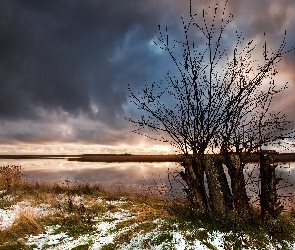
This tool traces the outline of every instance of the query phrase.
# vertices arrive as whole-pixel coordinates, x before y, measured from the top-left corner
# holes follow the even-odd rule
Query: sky
[[[57,154],[112,153],[160,153],[175,152],[167,144],[150,140],[142,136],[132,133],[132,124],[128,121],[128,117],[136,117],[141,114],[128,101],[128,83],[136,91],[142,89],[146,81],[150,82],[163,80],[168,70],[173,70],[173,61],[153,43],[158,25],[167,26],[173,37],[177,38],[181,33],[181,16],[189,17],[189,0],[126,0],[122,1],[112,0],[1,0],[0,7],[0,154]],[[234,42],[233,29],[243,32],[243,36],[248,40],[252,39],[260,46],[264,40],[264,32],[268,47],[277,48],[287,30],[287,47],[295,46],[295,0],[262,0],[258,1],[238,0],[229,0],[226,11],[232,13],[234,17],[231,30],[226,34],[229,48]],[[276,99],[275,108],[287,114],[289,119],[295,121],[295,88],[295,53],[293,50],[280,62],[278,84],[289,81],[289,88]],[[214,8],[216,1],[192,0],[192,11],[199,12],[210,5]],[[223,5],[224,1],[219,1],[219,6]]]

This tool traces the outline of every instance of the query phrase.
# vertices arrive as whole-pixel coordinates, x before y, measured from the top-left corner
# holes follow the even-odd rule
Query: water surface
[[[119,184],[126,187],[141,186],[159,186],[170,185],[168,178],[168,172],[175,172],[179,167],[178,163],[165,162],[155,163],[131,162],[116,163],[88,162],[68,161],[63,158],[59,159],[0,159],[0,165],[21,165],[24,177],[30,180],[60,181],[69,180],[70,182],[81,181],[98,182],[109,187],[115,186]],[[178,188],[180,184],[170,181],[174,189]]]
[[[134,188],[132,187],[152,189],[156,188],[164,190],[170,188],[176,193],[183,193],[182,190],[183,187],[179,178],[175,180],[171,174],[181,170],[179,163],[163,162],[148,163],[138,162],[109,163],[97,162],[90,162],[68,161],[64,158],[58,159],[0,159],[0,165],[21,165],[23,174],[29,180],[61,181],[68,180],[72,182],[77,181],[81,181],[98,182],[108,187],[113,187],[122,186],[126,188]],[[283,195],[295,193],[295,162],[279,166],[277,169],[277,175],[283,178],[279,185],[279,193]],[[248,183],[249,194],[254,200],[258,198],[260,186],[259,177],[259,172],[257,164],[248,164],[245,170],[245,176]]]

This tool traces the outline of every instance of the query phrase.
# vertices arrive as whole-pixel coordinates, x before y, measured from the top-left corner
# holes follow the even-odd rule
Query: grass
[[[252,224],[241,224],[231,221],[221,225],[209,217],[194,215],[190,212],[189,205],[185,200],[168,198],[147,193],[105,190],[100,184],[83,182],[72,182],[67,181],[54,183],[38,182],[29,182],[22,178],[20,167],[14,166],[0,167],[0,209],[8,210],[22,202],[26,202],[23,210],[19,213],[17,218],[11,226],[0,233],[0,250],[7,249],[35,249],[34,243],[29,244],[28,239],[33,235],[37,236],[52,229],[52,235],[62,234],[73,241],[80,241],[72,249],[89,249],[94,243],[96,235],[103,235],[107,238],[112,236],[111,240],[102,245],[99,249],[118,249],[121,245],[132,248],[153,249],[153,246],[161,246],[161,249],[175,249],[176,237],[180,235],[187,243],[187,249],[193,249],[194,242],[198,241],[209,249],[217,249],[212,240],[216,232],[221,233],[225,249],[255,248],[259,249],[268,248],[269,244],[281,245],[283,249],[288,249],[288,242],[295,242],[295,214],[294,210],[283,214],[280,219],[281,230],[272,235],[268,233],[267,229],[259,219],[259,210],[254,210],[255,218]],[[43,206],[45,211],[50,209],[51,213],[41,216],[39,211]],[[100,227],[105,224],[110,228]],[[45,249],[49,243],[44,244]],[[85,239],[80,238],[85,235]]]

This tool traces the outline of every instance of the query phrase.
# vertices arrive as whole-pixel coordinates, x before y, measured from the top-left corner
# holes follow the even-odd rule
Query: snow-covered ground
[[[13,205],[8,209],[0,209],[0,231],[7,229],[12,226],[15,221],[19,218],[20,214],[23,214],[28,216],[39,217],[43,217],[55,213],[53,209],[52,210],[48,204],[41,204],[37,206],[32,206],[30,202],[26,201],[21,201],[23,202],[18,202],[17,204]]]
[[[101,249],[102,246],[112,243],[116,236],[118,236],[123,230],[132,231],[132,227],[125,228],[116,232],[112,232],[112,231],[118,223],[128,219],[130,219],[128,213],[123,212],[109,215],[117,220],[111,221],[104,221],[98,222],[96,226],[97,230],[95,233],[82,235],[76,238],[70,236],[63,232],[56,234],[55,231],[60,226],[48,227],[45,233],[40,234],[36,236],[30,236],[26,243],[35,249],[42,250],[40,249],[59,250],[70,250],[78,246],[84,245],[88,245],[90,250],[96,250]],[[165,221],[155,221],[158,225],[155,230],[145,233],[140,233],[133,237],[129,243],[125,243],[119,246],[115,246],[115,249],[127,250],[132,249],[143,250],[147,249],[160,250],[166,249],[181,250],[205,250],[214,249],[218,250],[231,249],[235,249],[229,243],[228,248],[225,248],[225,238],[226,234],[218,232],[209,233],[209,238],[205,241],[198,240],[188,241],[184,235],[190,233],[176,230],[169,232],[171,241],[165,241],[158,244],[151,244],[151,242],[157,242],[157,238],[164,232],[160,229],[161,223],[165,223]],[[270,244],[265,249],[273,250],[284,249],[279,245],[274,246]],[[295,247],[290,246],[290,249],[295,249]],[[246,245],[243,249],[249,249]],[[200,227],[200,231],[205,230]]]
[[[181,250],[198,249],[202,250],[211,249],[223,250],[224,249],[235,249],[226,240],[226,236],[230,233],[222,233],[217,231],[211,232],[207,232],[204,228],[194,229],[198,231],[181,230],[179,224],[167,225],[170,223],[162,219],[156,219],[150,223],[155,224],[152,230],[143,230],[135,231],[138,225],[137,223],[130,224],[125,227],[116,227],[120,223],[134,219],[137,215],[126,209],[119,207],[125,204],[125,200],[117,201],[107,201],[102,198],[97,198],[96,201],[103,204],[119,206],[114,212],[109,211],[105,212],[100,216],[91,219],[95,222],[94,229],[89,233],[81,234],[75,237],[71,236],[69,232],[65,231],[61,231],[61,225],[48,226],[43,233],[36,235],[29,235],[21,240],[33,249],[64,250],[69,250],[79,246],[87,246],[91,250],[101,249],[103,246],[114,243],[114,240],[123,233],[132,236],[130,240],[120,245],[112,245],[116,249],[120,249],[124,250],[133,249],[156,249],[154,250],[170,249]],[[0,209],[0,231],[10,228],[17,219],[21,213],[32,213],[40,217],[53,214],[57,211],[46,204],[40,204],[34,207],[29,201],[23,201],[17,203],[6,209]],[[192,237],[190,241],[190,235],[202,234],[206,236],[199,240]],[[264,249],[285,249],[278,245],[274,246],[270,244]],[[73,197],[74,202],[78,203],[82,201],[82,197]],[[295,245],[290,247],[290,249],[295,249]],[[245,246],[243,249],[250,249]],[[165,231],[165,227],[170,229]],[[63,199],[61,196],[57,199]]]

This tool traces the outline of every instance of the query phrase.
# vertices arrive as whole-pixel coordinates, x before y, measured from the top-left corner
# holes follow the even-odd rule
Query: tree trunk
[[[187,189],[183,190],[187,193],[187,198],[191,203],[195,211],[201,213],[208,213],[208,209],[207,200],[204,184],[204,168],[202,165],[202,161],[201,161],[195,157],[188,156],[187,155],[182,164],[183,168],[184,166],[185,172],[181,172],[181,176],[184,181],[185,181],[187,185]]]
[[[241,161],[239,155],[235,154],[229,154],[225,156],[226,158],[226,165],[228,169],[231,180],[231,186],[234,208],[234,209],[236,213],[236,218],[239,220],[243,221],[247,221],[251,220],[253,216],[250,205],[246,190],[246,185],[243,170],[244,166]]]
[[[205,169],[208,186],[209,192],[209,197],[211,209],[213,216],[219,220],[223,221],[227,219],[233,210],[232,198],[227,179],[223,169],[222,162],[218,159],[214,159],[208,156],[205,161]]]
[[[261,213],[261,217],[271,231],[276,230],[278,226],[278,218],[284,207],[278,201],[277,191],[276,187],[278,182],[276,176],[275,171],[276,165],[273,160],[271,156],[267,154],[260,152],[260,168],[261,190],[260,199]]]

